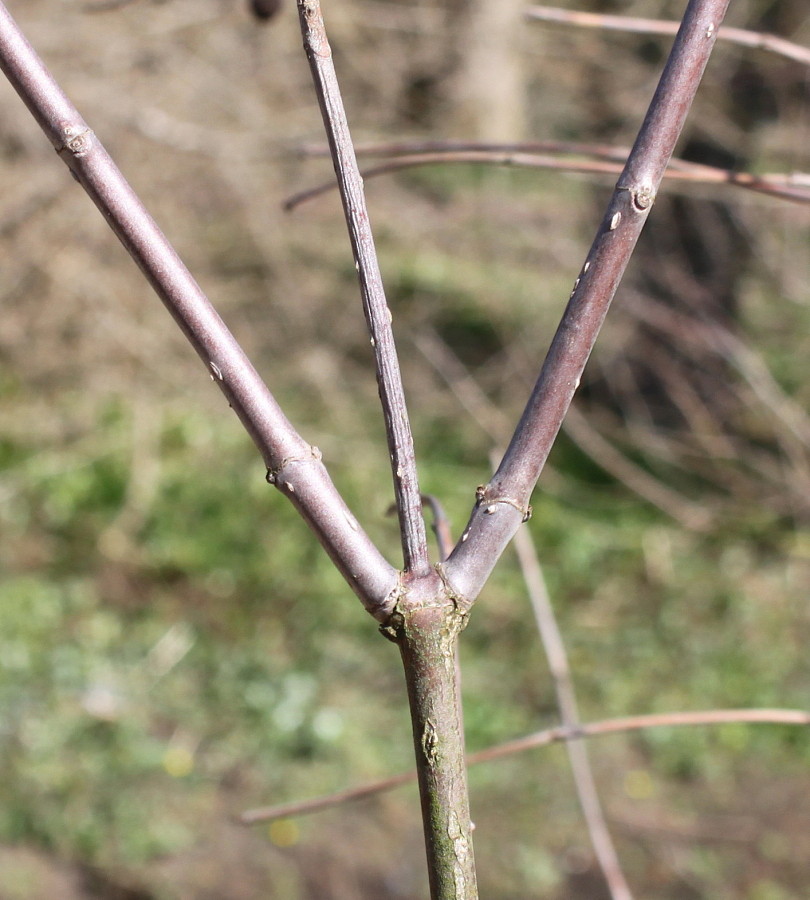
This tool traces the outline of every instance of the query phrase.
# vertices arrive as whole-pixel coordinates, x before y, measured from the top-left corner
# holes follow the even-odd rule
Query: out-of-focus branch
[[[786,709],[726,709],[702,711],[653,714],[618,718],[582,724],[574,728],[559,726],[541,731],[467,755],[467,766],[489,762],[554,743],[654,728],[716,725],[725,724],[773,724],[797,726],[810,726],[810,712]],[[315,812],[387,791],[416,780],[416,771],[411,771],[317,798],[248,810],[237,817],[240,823],[250,825]]]
[[[91,2],[85,2],[82,7],[83,11],[90,12],[102,12],[116,10],[135,2],[135,0],[91,0]]]
[[[326,130],[359,278],[364,310],[373,347],[380,397],[384,413],[406,571],[418,575],[426,574],[430,569],[412,437],[391,324],[392,316],[386,300],[363,190],[363,183],[359,172],[329,45],[318,0],[297,0],[304,43]]]
[[[526,12],[527,19],[588,28],[646,34],[675,35],[679,26],[678,22],[635,17],[601,14],[543,6],[532,6]],[[719,28],[718,39],[751,48],[761,49],[810,66],[810,49],[776,36],[733,27],[723,26]]]
[[[386,162],[363,169],[361,174],[364,179],[382,176],[406,169],[439,164],[494,165],[522,168],[532,168],[561,171],[574,174],[613,175],[622,173],[624,157],[619,157],[619,148],[609,154],[597,146],[589,149],[584,144],[581,149],[540,152],[520,149],[520,145],[484,146],[480,148],[454,149],[451,142],[445,150],[435,146],[429,150],[415,149],[401,155],[383,153],[387,158]],[[810,173],[771,173],[758,175],[673,159],[664,172],[665,180],[685,183],[726,185],[799,203],[810,203]],[[291,210],[334,189],[335,185],[329,181],[289,196],[284,204],[284,209]],[[596,158],[586,159],[549,155],[555,152],[562,154],[588,155]]]
[[[529,511],[529,498],[561,426],[614,295],[652,205],[706,65],[729,0],[690,0],[669,58],[625,168],[621,174],[593,244],[583,266],[532,393],[499,469],[488,484],[476,492],[476,501],[468,525],[443,569],[455,592],[468,598],[477,596],[502,552]]]
[[[597,431],[572,404],[563,423],[563,429],[575,444],[599,466],[635,493],[687,528],[700,531],[710,527],[712,516],[707,509],[680,495],[627,457]],[[424,329],[415,338],[416,346],[446,382],[462,405],[486,433],[490,435],[496,445],[502,444],[508,432],[508,421],[502,410],[490,401],[458,358],[432,329]],[[544,469],[544,476],[548,478],[549,466]]]
[[[515,536],[514,544],[552,676],[558,705],[564,727],[575,730],[580,724],[578,707],[566,650],[548,593],[540,562],[528,531],[520,528]],[[579,741],[567,741],[566,747],[578,797],[593,847],[613,900],[632,900],[632,895],[623,872],[603,813],[585,744]]]
[[[356,144],[354,149],[357,157],[398,157],[403,155],[432,153],[445,154],[476,152],[531,154],[577,155],[613,160],[624,164],[630,152],[630,147],[550,140],[501,143],[461,140],[409,140]],[[305,143],[298,146],[298,152],[305,157],[320,157],[329,155],[328,148],[321,144]]]
[[[431,527],[435,536],[440,560],[446,559],[453,547],[453,541],[450,527],[450,523],[442,504],[437,497],[431,494],[422,494],[422,502],[430,508],[432,516]]]
[[[623,454],[600,433],[573,404],[568,411],[563,427],[567,436],[600,467],[647,501],[670,516],[685,528],[697,531],[706,530],[711,524],[713,516],[708,509],[685,498],[654,477]]]
[[[508,435],[511,424],[504,412],[487,397],[479,385],[458,357],[433,328],[428,326],[422,329],[415,337],[415,343],[417,348],[450,388],[461,405],[496,445],[502,444]]]
[[[368,610],[382,622],[390,614],[399,580],[397,572],[381,555],[340,497],[321,461],[320,454],[297,433],[231,333],[94,134],[53,79],[4,6],[0,2],[0,66],[65,163],[102,213],[171,313],[262,454],[268,473],[268,479],[293,502]]]

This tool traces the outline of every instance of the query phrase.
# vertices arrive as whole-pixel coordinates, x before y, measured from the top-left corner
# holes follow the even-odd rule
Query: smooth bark
[[[467,527],[443,569],[455,592],[471,601],[478,595],[498,559],[522,521],[530,514],[529,500],[571,402],[614,295],[650,211],[709,58],[730,0],[690,0],[670,55],[637,138],[578,278],[529,400],[498,470],[488,484],[481,486]]]

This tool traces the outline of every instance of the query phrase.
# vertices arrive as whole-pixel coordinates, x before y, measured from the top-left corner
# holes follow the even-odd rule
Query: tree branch
[[[53,79],[4,6],[0,2],[0,66],[61,157],[103,215],[169,310],[262,454],[270,481],[294,504],[366,607],[378,620],[384,621],[392,610],[398,583],[398,572],[383,558],[338,494],[321,460],[320,453],[296,432],[234,338],[99,141]]]
[[[448,142],[447,148],[439,149],[436,141],[431,150],[415,149],[401,155],[384,153],[388,158],[386,162],[363,169],[361,175],[363,179],[373,178],[412,168],[441,164],[487,165],[554,170],[575,174],[612,175],[622,173],[627,154],[620,158],[621,148],[614,148],[608,153],[602,148],[596,145],[589,150],[582,144],[582,149],[541,152],[520,149],[520,145],[482,145],[479,149],[471,144],[465,149],[454,149],[454,142]],[[664,173],[665,180],[698,184],[720,184],[800,203],[810,203],[810,175],[803,173],[769,173],[760,175],[694,163],[679,159],[672,159]],[[334,189],[334,183],[326,182],[294,194],[285,200],[284,208],[289,211]],[[554,152],[590,155],[592,159],[573,159],[549,154]]]
[[[678,32],[679,23],[672,21],[592,13],[545,6],[532,6],[525,13],[527,19],[595,29],[647,34],[674,35]],[[810,49],[776,36],[722,25],[716,39],[751,48],[761,49],[810,66]]]
[[[467,767],[493,761],[554,743],[642,730],[650,728],[700,726],[741,723],[746,724],[775,724],[797,726],[810,726],[810,713],[801,710],[779,709],[755,709],[743,710],[726,709],[718,710],[653,714],[618,718],[582,724],[574,728],[559,726],[547,729],[467,755]],[[278,805],[258,808],[244,812],[237,818],[242,824],[249,825],[316,812],[375,795],[415,781],[417,776],[414,770],[321,797]]]
[[[423,575],[430,571],[425,525],[422,516],[421,503],[412,437],[391,325],[392,315],[386,301],[360,175],[354,153],[344,108],[318,0],[298,0],[299,16],[306,50],[328,138],[359,278],[364,310],[373,347],[380,397],[384,413],[406,572]]]
[[[529,512],[529,498],[562,423],[611,302],[650,209],[699,84],[729,0],[690,0],[662,77],[574,289],[531,396],[504,457],[490,483],[479,489],[469,523],[443,569],[455,592],[470,599],[477,596],[506,545]]]

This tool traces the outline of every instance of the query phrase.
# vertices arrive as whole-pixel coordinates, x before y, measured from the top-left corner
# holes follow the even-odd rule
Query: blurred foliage
[[[104,226],[61,170],[14,97],[3,93],[0,174],[10,193],[1,215],[0,335],[0,897],[353,897],[425,897],[418,801],[412,789],[272,829],[241,830],[230,818],[247,806],[311,796],[410,767],[411,741],[399,662],[290,507],[267,486],[255,451]],[[284,219],[278,205],[292,189],[317,181],[330,164],[296,160],[290,145],[321,136],[291,7],[262,31],[236,3],[141,0],[92,15],[88,4],[27,0],[9,7],[156,214],[302,432],[319,447],[350,506],[393,561],[399,553],[373,375],[338,204],[329,197]],[[531,528],[567,644],[584,719],[683,709],[807,705],[810,565],[806,446],[789,435],[782,413],[727,367],[717,387],[741,399],[715,433],[661,419],[641,424],[622,360],[645,355],[662,371],[670,353],[640,345],[630,302],[644,280],[632,273],[598,349],[585,401],[594,424],[637,465],[713,513],[710,532],[688,532],[639,497],[568,436],[561,437],[536,495]],[[367,184],[412,408],[423,489],[440,497],[458,534],[485,474],[496,414],[516,419],[597,221],[602,187],[557,175],[447,166]],[[798,728],[730,725],[709,729],[666,729],[593,741],[590,754],[627,875],[641,897],[777,900],[803,892],[808,851],[808,733]],[[458,77],[467,63],[452,26],[470,5],[350,1],[326,10],[355,132],[362,137],[486,135],[490,124]],[[600,885],[561,746],[470,770],[483,896],[600,897]],[[660,46],[636,38],[524,27],[512,49],[522,65],[522,96],[507,96],[515,126],[536,137],[630,141],[661,61]],[[806,409],[809,322],[806,210],[762,198],[683,188],[694,222],[719,203],[752,242],[733,280],[735,334],[757,350],[784,397]],[[554,696],[516,563],[508,552],[477,606],[462,644],[467,744],[476,749],[557,723]],[[793,64],[725,48],[710,68],[692,126],[699,137],[733,147],[753,170],[807,168],[806,74]],[[492,406],[471,418],[417,347],[429,328],[466,367]],[[810,21],[800,0],[738,4],[732,24],[770,29],[808,43]],[[776,115],[746,120],[742,75],[774,98]],[[676,16],[681,5],[638,2],[590,7]],[[662,260],[642,248],[638,272],[657,272]],[[655,383],[643,410],[666,413]]]

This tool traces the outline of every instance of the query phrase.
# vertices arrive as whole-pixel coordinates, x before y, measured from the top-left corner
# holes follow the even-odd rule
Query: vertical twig
[[[546,653],[564,728],[575,732],[581,725],[567,654],[551,603],[540,563],[528,531],[520,528],[514,538],[515,547],[543,645]],[[625,878],[605,820],[591,768],[585,743],[577,740],[565,742],[580,804],[593,847],[613,900],[632,900],[632,895]]]
[[[56,83],[0,1],[0,66],[58,153],[101,212],[169,310],[260,451],[268,471],[268,480],[292,501],[368,610],[381,622],[391,613],[399,576],[367,536],[338,493],[320,459],[320,453],[295,431],[268,389],[211,304],[92,131]]]
[[[442,505],[438,498],[430,494],[422,494],[422,503],[430,508],[432,516],[431,526],[436,540],[439,559],[444,561],[452,550],[453,542],[449,521]]]
[[[304,42],[328,138],[359,278],[364,310],[373,346],[379,390],[385,421],[406,572],[425,575],[430,569],[412,437],[391,325],[392,315],[386,300],[363,190],[363,182],[359,172],[320,7],[319,0],[298,0],[298,8]]]
[[[619,282],[645,222],[704,71],[729,0],[691,0],[644,121],[582,269],[531,396],[502,461],[491,482],[479,490],[468,526],[443,569],[454,590],[469,599],[476,597],[502,552],[529,511],[529,498],[559,430]]]
[[[391,325],[391,316],[384,293],[360,177],[318,0],[298,0],[299,16],[307,54],[327,134],[358,272],[364,309],[374,351],[379,392],[384,413],[406,569],[396,609],[382,631],[399,645],[405,673],[411,716],[432,900],[477,900],[477,889],[468,798],[461,704],[456,665],[458,635],[466,623],[467,610],[452,597],[430,565],[411,435]]]

